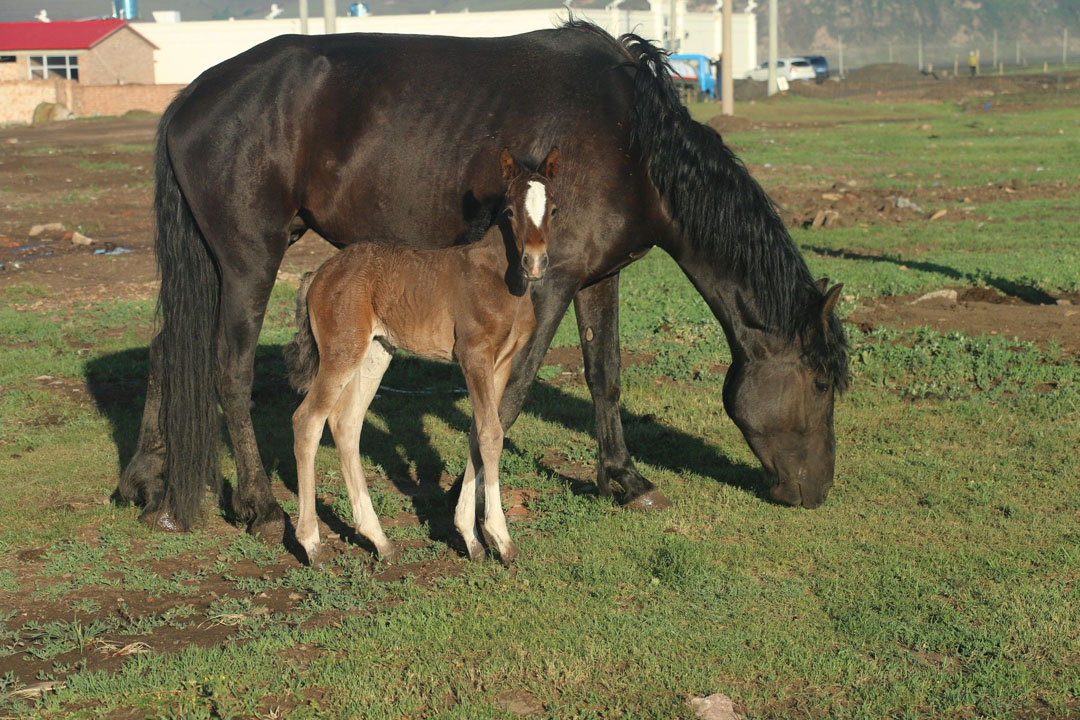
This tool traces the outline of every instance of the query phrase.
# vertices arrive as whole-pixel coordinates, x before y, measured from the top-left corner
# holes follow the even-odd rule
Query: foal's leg
[[[618,309],[618,273],[577,293],[574,302],[587,383],[594,402],[598,448],[597,484],[601,494],[611,496],[611,481],[620,484],[625,492],[623,503],[629,508],[642,510],[668,508],[671,503],[655,486],[638,472],[626,446],[619,409],[620,388],[620,363]]]
[[[469,367],[464,367],[469,393],[473,403],[477,442],[483,465],[485,511],[482,526],[486,533],[495,543],[503,563],[509,565],[518,556],[518,550],[510,538],[502,508],[498,479],[499,465],[504,435],[498,414],[498,402],[509,373],[509,362],[497,372],[490,359],[486,358],[478,362],[468,362]],[[468,489],[463,484],[462,494]]]
[[[476,529],[476,489],[477,475],[476,468],[483,463],[479,451],[475,418],[470,427],[468,456],[467,463],[463,477],[458,503],[455,509],[454,521],[455,525],[466,545],[471,560],[481,560],[486,554]]]
[[[373,543],[382,559],[390,561],[396,557],[396,550],[384,533],[370,498],[361,463],[358,446],[365,415],[393,355],[379,342],[371,342],[360,366],[328,418],[337,448],[352,507],[354,526],[357,532]]]
[[[318,523],[315,510],[315,484],[314,467],[315,457],[326,421],[331,411],[341,398],[343,391],[353,378],[356,368],[331,365],[324,361],[304,400],[293,415],[294,452],[296,461],[298,492],[298,520],[296,528],[297,541],[304,547],[310,564],[315,567],[320,564],[319,558],[320,542]]]

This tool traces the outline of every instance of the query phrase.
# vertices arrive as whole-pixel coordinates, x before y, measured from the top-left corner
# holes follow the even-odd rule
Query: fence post
[[[843,78],[845,74],[844,69],[843,42],[842,37],[838,37],[839,51],[839,73],[841,78]]]
[[[918,68],[920,71],[923,70],[923,46],[922,33],[920,32],[918,36]]]
[[[993,32],[993,65],[995,68],[998,64],[998,31],[995,29]]]
[[[1068,29],[1067,27],[1063,29],[1062,59],[1062,64],[1063,66],[1067,64],[1068,35]]]
[[[1017,40],[1016,45],[1016,65],[1019,66],[1021,62],[1020,40]]]
[[[958,66],[959,68],[958,61],[958,54],[954,54],[954,64],[953,75],[954,77],[958,76]]]

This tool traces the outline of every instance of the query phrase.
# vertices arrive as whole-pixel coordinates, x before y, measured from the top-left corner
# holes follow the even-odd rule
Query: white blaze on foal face
[[[546,192],[544,184],[538,181],[532,180],[529,184],[525,199],[526,211],[529,219],[535,227],[540,228],[546,211]]]

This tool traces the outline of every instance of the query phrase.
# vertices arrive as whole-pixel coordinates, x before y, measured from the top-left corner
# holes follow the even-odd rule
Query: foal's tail
[[[293,339],[284,349],[284,357],[287,368],[290,385],[301,394],[306,393],[314,380],[319,368],[319,354],[311,326],[307,302],[307,294],[315,273],[308,272],[302,277],[298,290],[296,312],[297,332]]]

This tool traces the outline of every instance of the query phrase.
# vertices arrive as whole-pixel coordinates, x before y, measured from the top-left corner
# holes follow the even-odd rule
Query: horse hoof
[[[625,507],[631,510],[640,511],[660,510],[668,508],[672,506],[672,502],[658,490],[654,489],[640,495],[626,502]]]
[[[382,562],[391,564],[396,562],[399,558],[399,553],[396,547],[390,544],[387,548],[378,550],[378,559]]]
[[[272,544],[283,543],[285,539],[287,523],[283,510],[276,503],[264,513],[260,513],[250,524],[248,528],[249,534],[258,537],[263,541]]]
[[[169,532],[182,532],[184,529],[180,524],[176,522],[168,511],[158,510],[145,512],[140,515],[140,520],[149,527],[162,531]]]

